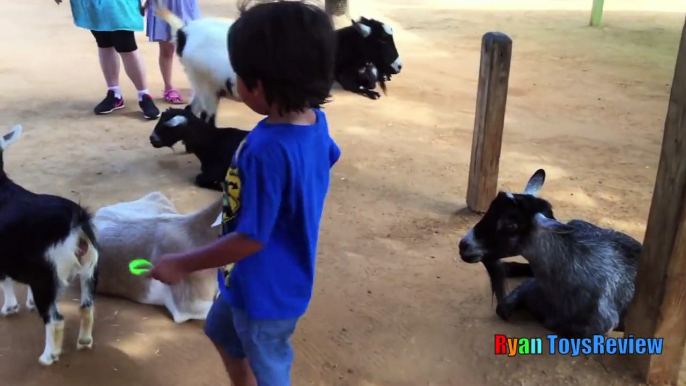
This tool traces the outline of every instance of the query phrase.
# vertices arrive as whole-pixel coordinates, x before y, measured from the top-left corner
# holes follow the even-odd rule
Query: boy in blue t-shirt
[[[329,134],[325,114],[318,109],[328,101],[332,84],[335,50],[335,33],[329,17],[318,7],[295,1],[277,1],[248,7],[244,5],[229,34],[230,59],[238,77],[238,91],[245,104],[257,113],[266,116],[248,135],[237,151],[226,177],[221,239],[201,249],[162,258],[151,270],[150,276],[167,284],[177,283],[190,273],[209,268],[233,266],[218,272],[220,293],[207,317],[205,331],[220,353],[234,385],[290,386],[290,371],[293,355],[290,339],[299,318],[306,312],[312,294],[319,227],[330,178],[330,170],[340,157],[340,150]]]

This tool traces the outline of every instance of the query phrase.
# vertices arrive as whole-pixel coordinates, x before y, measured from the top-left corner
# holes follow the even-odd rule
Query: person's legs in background
[[[131,31],[113,31],[112,36],[114,48],[121,56],[125,71],[135,86],[138,92],[139,105],[144,115],[148,119],[154,119],[160,117],[160,112],[154,103],[147,88],[147,82],[145,78],[145,66],[137,46],[134,33]]]
[[[160,112],[149,94],[145,77],[145,66],[139,51],[132,31],[91,31],[97,42],[101,67],[104,76],[108,87],[107,95],[103,101],[95,107],[94,112],[98,114],[107,114],[124,107],[124,100],[119,86],[120,58],[124,65],[125,72],[134,84],[138,92],[139,105],[145,117],[149,119],[159,118]]]
[[[164,84],[164,97],[166,101],[176,104],[184,103],[184,102],[178,90],[173,87],[172,82],[172,72],[175,53],[175,47],[173,43],[165,41],[159,41],[159,65]]]
[[[97,43],[99,60],[101,67],[108,89],[107,95],[104,100],[97,105],[93,111],[97,114],[108,114],[116,110],[124,107],[124,101],[119,86],[120,58],[114,47],[112,36],[112,32],[102,31],[91,31],[95,38]]]

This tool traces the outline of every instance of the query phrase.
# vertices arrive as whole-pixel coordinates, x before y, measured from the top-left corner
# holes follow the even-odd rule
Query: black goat
[[[492,202],[484,217],[464,236],[459,245],[460,255],[465,262],[476,263],[486,258],[490,261],[520,255],[529,262],[533,275],[504,297],[496,309],[496,313],[505,320],[520,309],[528,310],[548,329],[563,337],[588,337],[607,333],[612,330],[622,331],[625,316],[634,294],[636,272],[642,244],[626,234],[609,229],[601,228],[582,220],[572,220],[566,223],[559,222],[552,215],[552,204],[536,196],[545,181],[545,172],[541,168],[530,179],[522,195],[500,192]]]
[[[354,88],[357,92],[357,93],[365,95],[371,99],[378,99],[381,95],[377,92],[375,90],[377,82],[385,95],[386,93],[386,84],[385,84],[387,77],[380,76],[376,67],[369,61],[366,65],[354,72],[347,72],[340,74],[341,84],[345,83],[348,88]]]
[[[58,360],[61,353],[64,334],[64,320],[57,303],[72,276],[78,273],[81,283],[81,321],[77,344],[78,349],[91,348],[93,344],[92,332],[93,322],[93,296],[97,283],[98,250],[95,234],[88,211],[73,201],[57,196],[32,193],[10,180],[4,170],[3,156],[6,149],[21,136],[22,128],[18,124],[0,139],[0,251],[0,284],[4,293],[5,300],[1,313],[6,316],[19,312],[19,307],[14,291],[14,282],[29,285],[26,305],[30,310],[36,307],[45,324],[46,338],[44,351],[38,361],[44,365],[49,365]]]
[[[150,143],[154,148],[171,147],[179,141],[183,141],[188,151],[195,154],[201,164],[201,173],[196,176],[195,184],[200,187],[215,190],[222,191],[222,183],[225,179],[228,168],[236,151],[249,132],[234,128],[218,128],[202,119],[195,116],[188,107],[183,109],[175,108],[170,108],[163,112],[150,137]]]
[[[352,20],[352,25],[337,30],[337,45],[335,69],[335,80],[346,90],[369,97],[371,99],[378,99],[381,95],[360,82],[360,71],[365,68],[370,63],[378,70],[377,78],[385,93],[385,82],[389,81],[392,75],[399,74],[402,68],[402,63],[394,42],[393,31],[389,25],[376,20],[362,17],[359,21]]]
[[[503,301],[506,295],[507,289],[506,284],[506,280],[510,278],[533,277],[533,272],[529,264],[525,263],[511,262],[503,262],[498,257],[486,256],[481,261],[486,269],[490,281],[492,294],[495,296],[497,304],[500,305]]]

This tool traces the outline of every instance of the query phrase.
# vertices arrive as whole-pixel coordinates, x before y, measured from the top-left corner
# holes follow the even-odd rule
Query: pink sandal
[[[183,99],[180,94],[178,90],[174,89],[170,89],[165,91],[164,92],[164,99],[168,102],[174,104],[180,104],[184,103]]]

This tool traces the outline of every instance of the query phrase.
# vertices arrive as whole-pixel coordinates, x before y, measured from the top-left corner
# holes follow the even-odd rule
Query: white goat
[[[237,77],[229,58],[228,51],[228,38],[233,19],[203,18],[190,21],[187,25],[162,4],[161,0],[155,0],[154,5],[156,14],[170,25],[172,30],[172,41],[176,47],[176,52],[187,76],[192,89],[192,97],[189,105],[193,114],[209,123],[214,123],[218,108],[220,97],[225,97],[237,101],[241,101],[237,88]]]
[[[101,252],[100,264],[108,274],[101,276],[98,287],[98,293],[120,297],[144,304],[164,306],[168,309],[176,323],[182,323],[191,319],[204,320],[218,292],[217,273],[215,269],[204,270],[190,275],[179,284],[169,286],[143,275],[139,276],[132,275],[129,271],[128,266],[131,260],[142,258],[147,259],[153,263],[164,254],[183,252],[203,246],[215,240],[219,236],[218,228],[213,226],[213,222],[221,212],[222,203],[221,199],[194,213],[188,214],[179,214],[171,201],[160,192],[153,192],[137,200],[104,207],[97,211],[93,220],[98,233]]]

